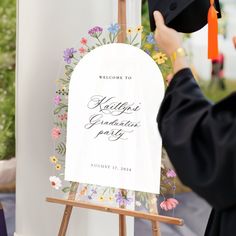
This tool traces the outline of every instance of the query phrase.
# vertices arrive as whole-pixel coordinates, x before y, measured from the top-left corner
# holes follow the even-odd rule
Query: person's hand
[[[169,56],[171,56],[176,50],[182,46],[182,41],[181,37],[179,33],[173,29],[170,28],[165,25],[164,20],[162,15],[159,11],[155,11],[154,14],[155,21],[156,25],[155,35],[154,36],[157,43],[160,48]]]
[[[182,39],[179,33],[173,29],[170,28],[166,26],[163,17],[160,12],[156,11],[155,10],[154,15],[156,26],[155,34],[154,36],[158,46],[161,50],[162,49],[170,58],[172,55],[177,49],[182,47]],[[176,73],[181,70],[188,67],[188,64],[185,57],[177,57],[173,62],[173,72]],[[168,85],[171,81],[173,77],[173,75],[169,75],[166,80]]]

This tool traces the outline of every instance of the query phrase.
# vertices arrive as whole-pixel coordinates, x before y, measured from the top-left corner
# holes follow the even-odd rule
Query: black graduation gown
[[[214,105],[205,98],[196,82],[190,69],[183,69],[176,74],[168,87],[158,115],[157,121],[161,135],[163,139],[163,144],[182,182],[191,188],[202,197],[207,200],[213,208],[208,224],[205,235],[208,236],[236,236],[236,93],[233,93],[222,101]]]

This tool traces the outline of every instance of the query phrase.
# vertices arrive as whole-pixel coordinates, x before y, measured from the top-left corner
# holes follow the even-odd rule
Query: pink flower
[[[83,54],[86,52],[86,49],[82,47],[80,49],[79,47],[79,51],[82,55]]]
[[[58,118],[62,121],[67,120],[67,113],[65,113],[61,115],[58,115]]]
[[[82,38],[80,42],[81,44],[86,45],[87,43],[87,39],[86,38]]]
[[[160,206],[161,208],[162,209],[166,211],[172,210],[172,209],[176,208],[176,207],[179,203],[176,199],[172,198],[168,198],[170,199],[166,199],[165,201],[161,202]]]
[[[175,178],[176,176],[176,174],[174,170],[170,169],[166,172],[168,173],[166,174],[168,178]]]
[[[55,105],[59,105],[59,104],[61,101],[61,97],[59,95],[54,98],[54,103]]]
[[[51,134],[54,139],[55,139],[59,138],[61,134],[61,130],[58,128],[53,128]]]

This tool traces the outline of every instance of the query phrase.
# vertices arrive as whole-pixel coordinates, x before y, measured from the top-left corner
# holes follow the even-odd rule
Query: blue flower
[[[155,41],[153,33],[149,33],[149,35],[147,37],[147,42],[151,44],[155,44]]]
[[[108,31],[114,35],[118,33],[120,29],[120,27],[118,23],[114,23],[116,24],[111,24],[109,28],[108,27]]]

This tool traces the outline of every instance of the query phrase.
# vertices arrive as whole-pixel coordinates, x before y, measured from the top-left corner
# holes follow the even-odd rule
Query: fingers
[[[156,24],[156,28],[161,28],[159,27],[165,26],[165,24],[164,19],[162,15],[159,11],[156,11],[152,14],[154,14],[155,24]]]

